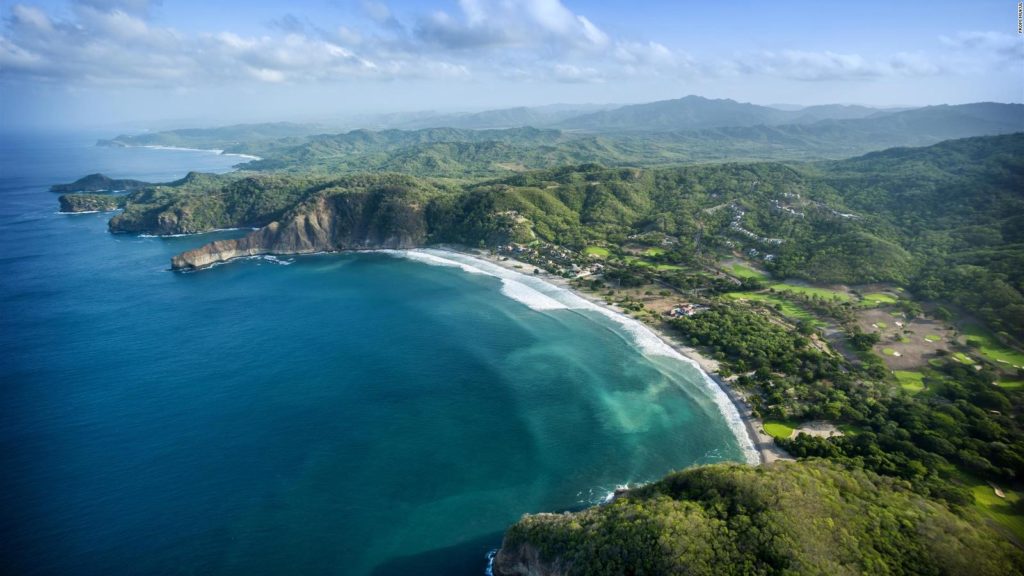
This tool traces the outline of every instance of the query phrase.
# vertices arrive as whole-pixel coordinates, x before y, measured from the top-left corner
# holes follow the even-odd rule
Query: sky
[[[810,2],[781,0],[701,2],[686,1],[462,0],[159,1],[141,0],[0,0],[0,128],[127,126],[160,128],[278,120],[325,121],[374,113],[426,110],[449,112],[564,103],[637,103],[696,95],[763,104],[812,105],[830,103],[907,106],[983,101],[1024,102],[1024,36],[1018,34],[1017,2],[1007,0]]]

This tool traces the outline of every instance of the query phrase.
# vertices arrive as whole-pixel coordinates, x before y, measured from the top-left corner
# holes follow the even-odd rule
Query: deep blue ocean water
[[[423,263],[439,256],[327,255],[235,262],[189,275],[167,271],[171,255],[237,231],[178,238],[145,238],[107,233],[108,214],[62,215],[48,186],[94,172],[157,181],[177,179],[190,170],[226,172],[240,159],[203,152],[97,148],[94,135],[0,135],[0,553],[7,573],[101,575],[138,574],[483,574],[486,552],[499,546],[503,529],[525,512],[572,510],[598,500],[617,485],[647,481],[690,464],[742,459],[744,454],[699,371],[682,361],[654,353],[625,327],[594,311],[551,304],[572,299],[553,291],[544,297],[512,279]]]

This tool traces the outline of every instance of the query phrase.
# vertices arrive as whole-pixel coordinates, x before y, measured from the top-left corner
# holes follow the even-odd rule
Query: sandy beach
[[[643,322],[646,327],[668,346],[680,354],[693,361],[719,386],[732,402],[740,416],[747,434],[757,453],[761,465],[780,460],[792,460],[788,454],[775,445],[773,438],[764,432],[762,420],[753,416],[751,407],[742,392],[732,387],[728,381],[718,374],[719,365],[717,361],[702,354],[695,349],[679,341],[660,327]],[[638,321],[628,316],[624,310],[613,304],[609,304],[604,298],[597,294],[580,290],[573,286],[568,279],[542,271],[538,274],[529,274],[536,266],[504,256],[500,256],[488,251],[469,250],[459,247],[445,246],[441,249],[480,259],[517,273],[529,275],[566,290],[591,303],[613,313]]]

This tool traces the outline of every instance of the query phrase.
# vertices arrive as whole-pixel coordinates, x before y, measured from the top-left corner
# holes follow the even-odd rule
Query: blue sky
[[[0,0],[0,122],[8,126],[181,122],[204,123],[274,120],[324,120],[368,112],[481,109],[555,103],[634,103],[695,94],[763,104],[856,103],[881,106],[1024,100],[1024,37],[1017,35],[1016,2],[1006,1],[717,2],[525,0],[325,0],[278,2],[103,0]]]

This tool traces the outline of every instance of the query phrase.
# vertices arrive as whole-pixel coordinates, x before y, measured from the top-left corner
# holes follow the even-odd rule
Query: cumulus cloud
[[[964,31],[951,36],[941,36],[940,40],[943,45],[956,51],[970,53],[975,55],[986,56],[996,60],[1020,62],[1024,59],[1024,39],[1020,35],[991,31]]]
[[[759,74],[803,81],[840,81],[867,80],[898,76],[905,77],[925,76],[939,74],[943,70],[923,54],[900,53],[884,58],[869,58],[853,53],[838,53],[830,51],[814,51],[785,50],[781,51],[765,51],[719,64],[717,69],[722,75]]]
[[[188,36],[173,29],[151,26],[144,16],[149,3],[111,0],[91,0],[74,4],[74,20],[55,20],[40,8],[19,4],[13,6],[0,39],[0,79],[21,78],[70,83],[137,84],[151,86],[163,83],[178,87],[192,84],[221,83],[245,80],[267,83],[332,81],[350,78],[378,78],[467,75],[468,70],[460,64],[425,58],[414,53],[361,55],[338,40],[355,36],[339,29],[335,39],[308,30],[308,26],[293,15],[286,15],[270,24],[270,28],[284,34],[259,36],[241,36],[231,32]]]
[[[585,83],[605,82],[618,78],[655,77],[681,79],[758,75],[802,81],[867,81],[890,77],[917,77],[949,72],[951,65],[939,66],[933,54],[903,52],[881,57],[844,52],[789,50],[763,51],[716,59],[700,59],[656,41],[614,37],[589,18],[568,8],[561,0],[461,0],[445,10],[396,13],[384,0],[364,0],[361,4],[364,21],[324,23],[286,12],[266,25],[266,34],[240,35],[229,30],[207,34],[186,33],[158,25],[152,17],[154,3],[146,0],[75,0],[68,18],[55,18],[43,9],[25,4],[12,4],[0,32],[0,81],[23,79],[75,83],[165,85],[176,88],[243,81],[268,84],[334,82],[350,79],[455,78],[482,75],[521,81]],[[966,54],[994,54],[1001,58],[1023,58],[1021,41],[1009,35],[986,32],[966,32],[941,39],[941,47]]]
[[[609,36],[583,15],[577,15],[564,6],[560,0],[526,0],[522,2],[513,2],[490,0],[459,0],[460,13],[455,15],[442,11],[436,11],[425,17],[420,18],[415,27],[415,35],[419,40],[441,49],[485,48],[499,46],[532,47],[542,44],[547,48],[560,51],[600,49],[609,43]]]

